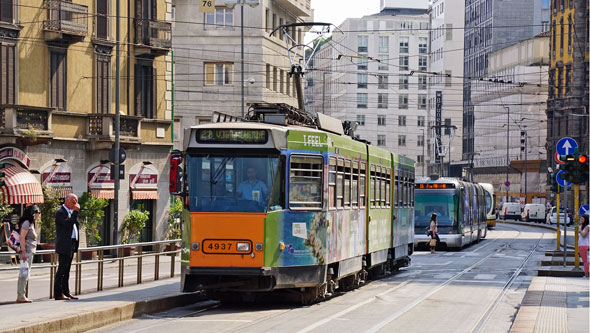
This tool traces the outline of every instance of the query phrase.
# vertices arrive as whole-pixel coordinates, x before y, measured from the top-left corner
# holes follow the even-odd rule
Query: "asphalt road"
[[[371,282],[362,287],[309,306],[303,306],[278,299],[247,301],[232,305],[221,304],[215,301],[208,301],[151,315],[145,315],[130,321],[101,328],[98,332],[258,332],[415,332],[468,332],[472,331],[491,332],[505,332],[509,330],[539,260],[543,257],[544,251],[554,247],[553,233],[548,230],[516,225],[499,224],[494,230],[488,233],[488,238],[461,251],[436,253],[418,252],[412,256],[412,266],[393,274]]]

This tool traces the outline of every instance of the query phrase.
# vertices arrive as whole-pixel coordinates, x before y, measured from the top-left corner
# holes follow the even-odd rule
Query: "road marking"
[[[384,296],[389,293],[394,291],[407,285],[411,281],[406,281],[402,283],[370,298],[345,310],[339,312],[312,325],[306,327],[298,331],[298,333],[302,333],[309,332],[314,329],[330,321],[338,318],[348,313],[374,301]]]
[[[250,320],[233,320],[227,319],[229,320],[219,319],[218,320],[212,319],[182,319],[183,322],[231,322],[250,323],[254,321]]]
[[[495,280],[496,276],[495,274],[478,274],[474,276],[474,279],[479,280]]]

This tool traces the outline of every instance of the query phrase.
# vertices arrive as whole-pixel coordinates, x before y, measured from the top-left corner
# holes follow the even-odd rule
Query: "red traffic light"
[[[582,164],[583,164],[587,162],[588,162],[588,156],[586,155],[580,155],[578,159],[578,162]]]

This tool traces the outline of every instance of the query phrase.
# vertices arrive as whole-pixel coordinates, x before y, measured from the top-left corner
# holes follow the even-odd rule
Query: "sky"
[[[321,22],[331,23],[337,26],[341,24],[346,18],[359,18],[365,15],[374,14],[380,11],[379,10],[380,0],[311,0],[311,6],[314,10],[314,21]]]

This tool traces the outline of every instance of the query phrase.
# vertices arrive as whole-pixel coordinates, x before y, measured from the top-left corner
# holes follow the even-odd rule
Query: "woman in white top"
[[[579,233],[578,244],[578,250],[581,257],[583,261],[584,267],[585,277],[588,278],[590,277],[589,272],[588,252],[589,248],[590,228],[588,215],[582,215],[581,218],[582,219],[581,228]]]
[[[438,214],[434,213],[431,215],[430,224],[430,232],[429,234],[431,238],[431,240],[436,240],[436,242],[434,246],[432,246],[432,241],[431,244],[430,249],[431,253],[436,253],[435,251],[436,243],[440,242],[440,239],[438,235],[437,224],[437,215]]]

